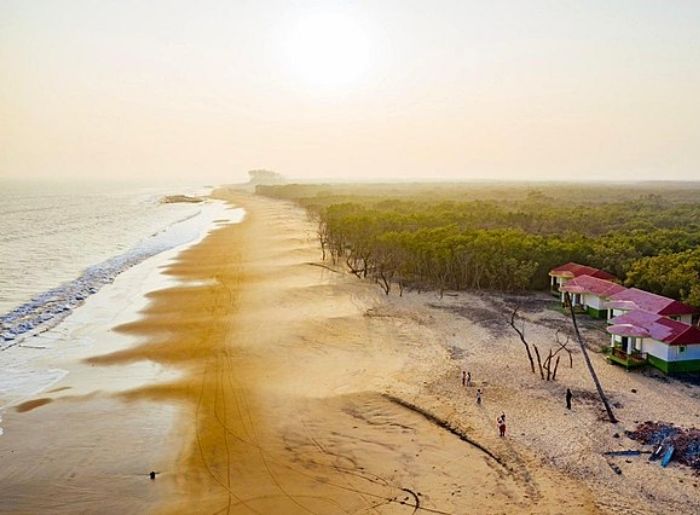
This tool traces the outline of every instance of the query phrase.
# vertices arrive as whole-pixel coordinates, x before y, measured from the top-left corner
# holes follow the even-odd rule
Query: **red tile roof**
[[[675,321],[658,314],[639,310],[634,310],[614,318],[610,322],[615,325],[628,324],[646,330],[652,339],[674,346],[679,345],[696,344],[700,344],[700,330],[696,327],[679,321]]]
[[[582,275],[585,275],[611,281],[617,279],[614,275],[599,269],[592,267],[578,264],[573,262],[570,262],[553,269],[548,274],[552,276],[565,277],[578,277]]]
[[[635,288],[630,288],[615,294],[610,299],[614,301],[631,301],[640,310],[661,315],[669,316],[676,315],[692,314],[697,311],[695,308],[670,298],[658,295]]]
[[[566,282],[560,289],[564,291],[571,291],[577,293],[590,293],[602,297],[609,297],[624,290],[624,287],[610,281],[587,275],[582,275]]]

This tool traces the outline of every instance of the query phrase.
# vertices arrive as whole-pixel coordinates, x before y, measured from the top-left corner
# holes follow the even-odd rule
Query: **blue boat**
[[[669,463],[673,455],[675,449],[673,445],[670,445],[667,449],[660,463],[662,467],[666,467]]]

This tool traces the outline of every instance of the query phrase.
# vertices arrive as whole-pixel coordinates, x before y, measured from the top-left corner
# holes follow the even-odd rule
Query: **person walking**
[[[573,395],[570,389],[568,388],[567,387],[566,394],[566,406],[568,410],[571,410],[571,403],[573,396]]]
[[[466,386],[469,387],[471,386],[471,374],[468,370],[466,378]]]
[[[482,393],[480,388],[478,388],[476,394],[476,403],[479,405],[481,405],[482,399]]]
[[[462,385],[463,387],[466,386],[467,379],[467,375],[466,371],[462,371]]]
[[[506,430],[506,418],[504,413],[503,413],[498,417],[497,421],[499,432],[499,436],[503,438],[504,436],[505,438]]]

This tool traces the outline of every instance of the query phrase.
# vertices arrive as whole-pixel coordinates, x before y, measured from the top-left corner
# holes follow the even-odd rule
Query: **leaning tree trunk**
[[[568,292],[565,292],[565,304],[569,306],[575,334],[578,342],[580,346],[586,363],[599,395],[603,403],[608,416],[609,421],[616,424],[617,420],[614,414],[591,362],[586,348],[578,328],[575,311]]]

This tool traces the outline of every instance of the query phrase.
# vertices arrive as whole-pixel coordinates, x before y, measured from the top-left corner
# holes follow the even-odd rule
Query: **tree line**
[[[259,193],[296,200],[308,209],[318,223],[318,235],[324,258],[343,264],[356,276],[376,280],[387,294],[396,286],[401,293],[404,288],[447,290],[480,289],[511,291],[546,289],[549,283],[548,270],[566,262],[573,261],[601,268],[615,274],[628,286],[634,286],[700,306],[700,202],[669,201],[661,195],[644,192],[637,198],[618,201],[613,193],[599,195],[596,201],[563,200],[539,190],[523,192],[504,201],[484,195],[485,199],[463,201],[426,199],[417,185],[413,196],[353,196],[351,189],[339,197],[332,187],[319,190],[316,185],[259,187]],[[306,188],[314,188],[314,195],[304,195]]]

